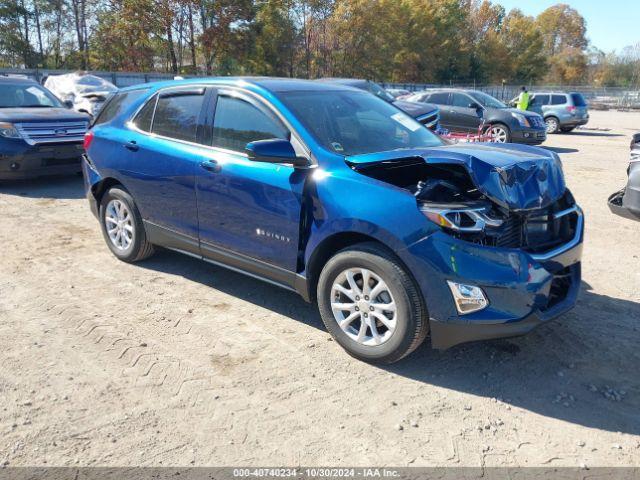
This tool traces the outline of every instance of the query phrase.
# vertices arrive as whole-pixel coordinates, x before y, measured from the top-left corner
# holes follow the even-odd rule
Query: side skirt
[[[305,301],[310,302],[306,277],[260,260],[206,243],[198,242],[198,240],[183,234],[143,220],[148,239],[153,244],[198,258],[212,264],[258,279],[285,289],[299,293]]]

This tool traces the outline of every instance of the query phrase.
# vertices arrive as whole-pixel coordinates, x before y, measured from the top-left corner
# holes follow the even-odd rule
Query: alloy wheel
[[[491,136],[491,137],[495,143],[505,143],[507,142],[508,134],[506,130],[502,127],[498,126],[492,126],[489,131]]]
[[[558,127],[558,121],[553,118],[549,118],[545,120],[546,129],[546,133],[551,134],[549,133],[554,133],[557,131]]]
[[[336,278],[331,289],[331,308],[335,319],[342,331],[353,340],[363,345],[374,346],[384,343],[391,337],[396,329],[397,321],[397,307],[390,289],[380,276],[365,268],[350,268],[340,273]]]
[[[113,199],[106,205],[105,214],[105,224],[108,236],[112,244],[119,250],[127,250],[133,241],[134,228],[133,223],[133,218],[125,203],[117,199]]]

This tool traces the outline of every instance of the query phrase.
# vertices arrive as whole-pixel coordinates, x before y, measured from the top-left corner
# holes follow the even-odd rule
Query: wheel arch
[[[321,271],[328,260],[338,252],[346,248],[363,243],[373,243],[379,246],[396,259],[401,266],[413,280],[418,286],[418,284],[410,269],[402,259],[397,255],[392,247],[379,239],[363,233],[355,231],[347,231],[333,234],[323,239],[313,250],[306,264],[305,272],[307,281],[306,286],[308,293],[308,298],[312,301],[316,301],[316,294],[317,286]]]
[[[112,187],[117,186],[128,192],[128,191],[120,181],[115,178],[111,177],[107,177],[92,185],[91,190],[92,194],[96,200],[96,204],[99,206],[105,193]]]

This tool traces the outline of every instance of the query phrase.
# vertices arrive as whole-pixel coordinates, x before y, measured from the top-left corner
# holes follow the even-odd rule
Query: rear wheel
[[[100,209],[100,221],[104,238],[109,248],[116,257],[126,262],[135,262],[150,257],[154,252],[154,247],[147,239],[142,219],[133,199],[127,191],[117,187],[112,187],[102,197]]]
[[[375,243],[363,243],[339,252],[327,262],[320,275],[317,291],[319,309],[324,323],[330,334],[350,355],[365,361],[389,364],[399,360],[417,348],[428,334],[428,316],[420,294],[413,280],[394,256]]]
[[[546,132],[549,134],[553,134],[558,132],[559,130],[559,120],[555,117],[547,117],[546,119],[545,117]]]
[[[492,138],[494,143],[509,143],[511,140],[511,134],[509,129],[506,125],[500,124],[494,124],[490,126],[488,131]]]

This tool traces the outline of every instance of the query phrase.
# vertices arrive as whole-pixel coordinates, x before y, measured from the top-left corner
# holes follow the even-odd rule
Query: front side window
[[[281,122],[265,111],[242,99],[230,96],[220,95],[217,100],[214,118],[213,133],[213,146],[235,151],[244,152],[246,145],[254,141],[278,138],[283,139],[289,139],[289,132]]]
[[[64,107],[61,103],[55,96],[45,89],[34,83],[2,83],[0,86],[0,108],[39,108]]]
[[[531,101],[530,106],[540,106],[547,105],[549,102],[549,95],[536,95]]]
[[[452,106],[457,107],[459,107],[470,108],[470,104],[474,102],[471,99],[465,95],[457,93],[453,93],[452,96]]]
[[[364,93],[348,91],[291,91],[278,94],[281,100],[316,140],[320,144],[330,151],[346,156],[394,150],[439,146],[444,144],[441,139],[411,117],[390,104],[374,96]]]
[[[175,93],[177,94],[162,96],[158,98],[152,125],[151,129],[152,133],[170,138],[192,142],[196,142],[198,122],[204,99],[204,93]]]

